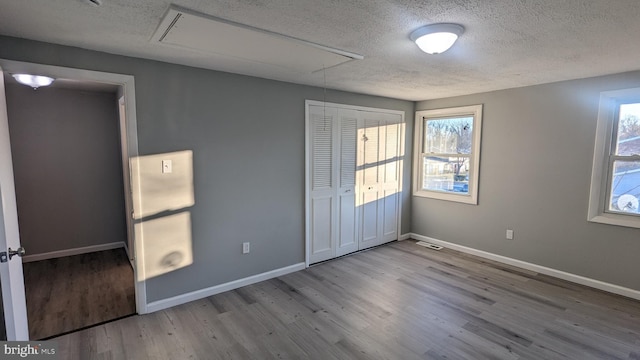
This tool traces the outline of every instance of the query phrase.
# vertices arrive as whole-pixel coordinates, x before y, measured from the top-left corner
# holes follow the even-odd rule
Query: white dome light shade
[[[447,50],[454,44],[458,37],[456,34],[444,32],[434,33],[425,35],[415,40],[416,43],[421,50],[429,54],[437,54],[445,52]]]
[[[464,28],[461,25],[455,24],[442,23],[438,24],[428,25],[420,28],[411,33],[410,39],[415,42],[421,50],[429,54],[438,54],[447,51],[455,42],[460,35],[464,32]]]
[[[13,74],[12,76],[20,83],[31,87],[35,89],[39,87],[48,86],[55,80],[50,77],[44,76],[25,74]]]

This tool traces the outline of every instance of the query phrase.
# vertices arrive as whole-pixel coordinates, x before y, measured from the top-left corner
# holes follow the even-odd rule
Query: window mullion
[[[473,155],[471,154],[467,154],[447,153],[423,153],[422,152],[423,156],[434,157],[462,157],[469,158]]]
[[[640,155],[610,155],[610,161],[640,161]]]

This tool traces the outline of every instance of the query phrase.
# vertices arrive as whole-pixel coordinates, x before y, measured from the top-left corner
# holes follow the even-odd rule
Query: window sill
[[[640,228],[640,218],[630,216],[611,214],[604,213],[588,218],[588,221],[593,222],[612,225],[635,228]]]
[[[445,192],[431,191],[419,190],[413,192],[413,196],[418,197],[430,198],[435,199],[447,201],[473,205],[477,205],[477,197],[470,194],[468,195],[458,194]]]

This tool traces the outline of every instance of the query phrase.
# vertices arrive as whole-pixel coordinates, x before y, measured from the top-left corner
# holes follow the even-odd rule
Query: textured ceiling
[[[638,0],[324,0],[174,0],[175,5],[213,16],[339,49],[364,55],[365,59],[344,64],[326,71],[326,86],[330,88],[411,100],[432,99],[640,69],[640,8]],[[0,34],[115,53],[304,84],[324,86],[325,78],[322,73],[304,74],[271,71],[222,58],[151,43],[150,39],[171,2],[162,0],[104,0],[101,7],[90,5],[84,0],[0,0]],[[467,30],[452,49],[441,55],[424,55],[407,36],[419,26],[437,22],[461,23]]]

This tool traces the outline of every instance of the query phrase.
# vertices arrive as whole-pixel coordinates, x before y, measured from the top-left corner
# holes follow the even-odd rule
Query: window
[[[420,111],[416,112],[416,131],[414,173],[414,196],[420,196],[472,204],[477,204],[478,175],[480,151],[482,105],[475,105],[462,107]]]
[[[599,112],[597,124],[588,219],[592,221],[616,225],[640,228],[640,210],[639,206],[640,194],[640,88],[606,92],[601,94]]]

